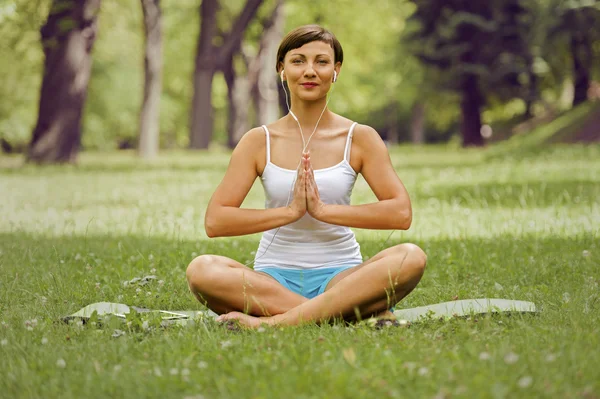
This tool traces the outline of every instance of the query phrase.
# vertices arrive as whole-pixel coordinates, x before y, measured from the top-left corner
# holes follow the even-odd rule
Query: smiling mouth
[[[301,84],[302,86],[307,87],[316,87],[317,85],[318,84],[304,83],[306,84]]]

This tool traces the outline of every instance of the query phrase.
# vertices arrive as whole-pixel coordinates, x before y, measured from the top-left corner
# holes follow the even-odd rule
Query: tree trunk
[[[423,144],[425,141],[425,133],[424,129],[425,121],[425,107],[423,103],[417,100],[413,106],[411,122],[411,140],[413,144]]]
[[[265,29],[261,42],[263,49],[260,53],[260,66],[256,88],[256,99],[258,124],[261,125],[270,123],[276,120],[280,117],[278,85],[280,81],[279,77],[275,71],[274,60],[276,60],[277,52],[280,41],[283,37],[283,33],[285,18],[282,1],[278,1],[273,12],[271,22]]]
[[[534,70],[534,58],[532,54],[528,51],[526,57],[528,81],[525,103],[526,104],[525,117],[529,118],[533,117],[533,107],[535,103],[539,98],[538,89],[538,79],[536,74]]]
[[[227,62],[239,49],[244,34],[249,24],[256,14],[263,0],[247,0],[245,5],[237,20],[233,22],[231,31],[223,35],[224,39],[222,46],[216,47],[212,44],[217,31],[216,13],[219,6],[218,0],[203,0],[200,9],[201,19],[201,27],[196,56],[194,79],[194,91],[191,114],[190,148],[197,149],[204,149],[208,147],[212,138],[213,130],[212,84],[214,75],[217,70],[223,70]]]
[[[140,118],[140,126],[138,152],[141,157],[147,159],[153,158],[157,155],[159,147],[159,134],[160,98],[162,87],[162,42],[161,19],[160,0],[141,0],[144,18],[145,44],[145,79],[144,94]]]
[[[247,76],[236,76],[232,59],[228,67],[224,69],[224,76],[228,90],[228,99],[229,111],[227,127],[228,135],[228,141],[227,143],[229,148],[234,148],[237,144],[245,132],[249,130],[248,111],[250,104],[250,89]]]
[[[388,105],[385,112],[386,134],[386,141],[390,144],[396,144],[399,142],[399,138],[398,115],[397,113],[398,109],[398,105],[396,101],[392,100]]]
[[[574,107],[588,100],[588,92],[591,82],[591,78],[592,50],[590,40],[582,34],[574,33],[571,38],[571,49],[573,61],[573,72],[574,92],[573,105]]]
[[[481,118],[482,96],[479,90],[477,79],[475,75],[467,75],[463,84],[463,90],[461,103],[462,123],[463,147],[474,146],[484,146],[484,141],[481,135]]]
[[[203,0],[200,9],[200,15],[201,27],[196,56],[195,61],[194,84],[194,90],[191,113],[190,149],[207,149],[212,138],[213,126],[212,87],[214,75],[216,71],[216,54],[215,49],[212,43],[217,31],[217,24],[216,15],[218,8],[218,0]]]
[[[63,163],[76,161],[81,141],[81,122],[91,71],[92,59],[91,54],[97,31],[97,16],[99,11],[101,0],[54,0],[46,24],[40,29],[45,59],[37,123],[33,132],[27,155],[27,161],[38,163]]]

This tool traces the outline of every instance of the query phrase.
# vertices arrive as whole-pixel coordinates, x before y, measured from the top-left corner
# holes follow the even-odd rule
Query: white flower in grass
[[[37,319],[30,319],[32,320],[27,320],[24,322],[25,326],[28,331],[33,331],[34,328],[37,327],[38,321],[37,323]]]
[[[267,330],[263,327],[259,327],[258,329],[257,327],[257,332],[261,333],[266,331]]]
[[[233,345],[231,341],[222,341],[221,344],[221,348],[224,349],[225,349]]]
[[[489,353],[485,352],[481,352],[479,355],[479,359],[483,361],[488,360],[492,357],[491,356]]]
[[[3,320],[0,324],[3,328],[7,328],[9,327],[7,323],[4,321]]]
[[[43,295],[40,299],[40,300],[43,304],[47,303],[47,298],[44,296]]]
[[[181,370],[181,375],[185,377],[190,375],[190,370],[186,368],[185,368]]]
[[[504,359],[505,363],[510,364],[515,364],[519,359],[519,355],[516,354],[512,352],[508,352],[504,357]]]
[[[164,280],[159,280],[158,282],[159,286],[163,286],[164,284]]]
[[[571,299],[570,296],[571,295],[567,292],[566,292],[564,293],[563,294],[562,299],[564,303],[569,303]]]
[[[418,375],[421,376],[427,376],[429,373],[429,369],[426,367],[420,367],[418,370]]]
[[[147,292],[146,293],[147,296],[151,296],[152,294],[153,293],[149,291]]]
[[[63,359],[61,358],[57,360],[56,365],[57,367],[61,368],[65,368],[66,366],[66,361]]]
[[[147,330],[149,327],[149,323],[146,319],[142,324],[142,328],[145,330]]]
[[[48,339],[45,337],[43,337],[41,341],[41,344],[44,345],[48,343]]]
[[[498,291],[500,291],[504,289],[504,287],[500,284],[496,282],[494,285],[495,289]]]
[[[533,379],[531,376],[525,376],[518,380],[518,386],[521,388],[526,388],[532,385]]]
[[[169,373],[172,375],[176,375],[179,374],[179,370],[176,368],[171,368]]]
[[[582,253],[583,256],[585,257],[589,257],[590,255],[590,251],[586,250],[585,249]]]
[[[116,365],[115,365],[113,369],[115,370],[113,371],[117,373],[120,372],[122,370],[122,366],[118,364]]]
[[[95,283],[95,288],[98,289],[101,287],[100,283],[98,282]]]
[[[407,369],[411,372],[416,368],[416,364],[413,362],[405,362],[403,366],[403,367]]]
[[[556,359],[556,355],[554,354],[549,354],[545,357],[545,361],[549,363],[552,362],[554,362]]]
[[[136,290],[136,294],[137,292],[138,294],[142,292],[141,288],[137,288]]]
[[[153,268],[149,271],[153,274],[157,273],[156,272],[156,268]]]
[[[6,339],[2,339],[0,342],[0,346],[6,346],[8,344],[8,340]]]
[[[159,367],[154,367],[154,375],[158,377],[162,377],[163,374],[162,373]]]
[[[154,258],[153,254],[149,254],[148,258],[149,260],[153,260]]]
[[[208,367],[208,363],[204,361],[199,361],[197,365],[198,368],[201,369],[206,369]]]

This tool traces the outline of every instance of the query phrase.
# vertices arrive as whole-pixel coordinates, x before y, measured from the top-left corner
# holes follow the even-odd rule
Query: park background
[[[0,396],[13,397],[417,397],[550,397],[597,398],[600,394],[599,266],[600,182],[600,5],[594,0],[501,0],[492,2],[377,0],[373,1],[173,0],[1,0],[0,11]],[[162,309],[203,309],[186,290],[185,268],[194,256],[212,252],[250,263],[261,235],[208,240],[202,225],[207,202],[226,169],[231,149],[248,128],[273,121],[287,112],[275,67],[275,52],[284,33],[308,22],[321,24],[335,33],[344,48],[344,64],[330,101],[332,111],[375,128],[388,144],[392,162],[412,197],[414,220],[410,231],[356,231],[365,258],[397,242],[415,242],[427,252],[429,265],[421,283],[399,306],[414,307],[458,299],[489,297],[527,300],[536,303],[540,314],[423,321],[407,327],[376,330],[366,325],[265,329],[259,332],[229,331],[209,322],[191,328],[163,327],[134,318],[122,325],[64,325],[56,320],[90,303],[105,301]],[[376,200],[361,177],[351,200],[356,204]],[[257,181],[243,206],[264,207],[262,189]],[[136,278],[155,276],[142,286]]]

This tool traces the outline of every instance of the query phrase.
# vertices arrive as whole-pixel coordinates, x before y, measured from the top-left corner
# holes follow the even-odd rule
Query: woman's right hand
[[[306,173],[302,162],[298,169],[295,183],[294,188],[292,201],[289,206],[293,212],[294,216],[294,222],[304,216],[307,211],[306,190]]]

